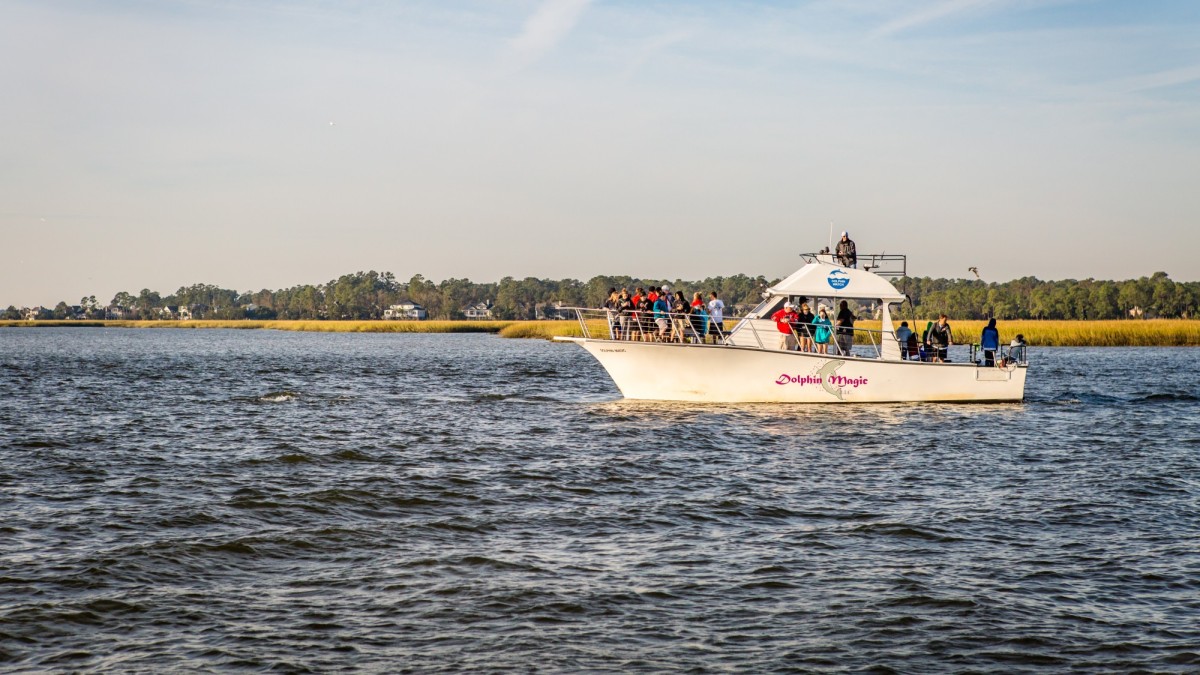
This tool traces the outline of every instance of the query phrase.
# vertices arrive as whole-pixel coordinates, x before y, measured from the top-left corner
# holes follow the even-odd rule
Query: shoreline
[[[405,321],[267,320],[192,320],[186,321],[66,320],[34,321],[0,320],[0,328],[61,328],[192,329],[280,330],[320,332],[420,333],[427,334],[454,333],[489,333],[508,338],[550,339],[557,336],[583,336],[577,321]],[[1200,320],[1184,319],[1148,319],[1140,320],[1064,321],[1017,320],[998,323],[1004,343],[1021,332],[1031,346],[1112,347],[1157,346],[1200,346]],[[950,321],[960,344],[974,343],[986,322],[979,320]],[[857,326],[878,329],[879,321],[860,321]],[[604,323],[598,320],[592,328],[595,332],[603,331]],[[922,329],[919,322],[914,326],[910,327]]]

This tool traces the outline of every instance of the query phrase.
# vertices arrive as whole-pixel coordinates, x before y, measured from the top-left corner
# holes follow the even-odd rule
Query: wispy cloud
[[[646,64],[658,55],[664,52],[674,45],[686,41],[694,35],[691,31],[683,30],[676,30],[653,37],[645,42],[633,51],[633,57],[622,73],[620,80],[627,80],[631,78]]]
[[[591,0],[544,0],[537,10],[526,19],[521,34],[511,41],[511,46],[521,64],[526,65],[533,62],[552,49],[575,27]]]
[[[1127,93],[1139,92],[1185,84],[1200,80],[1200,64],[1190,66],[1161,71],[1127,79],[1120,82],[1123,90]]]
[[[996,3],[998,0],[948,0],[893,20],[880,27],[871,33],[872,38],[884,37],[905,31],[941,20],[954,15],[977,10]]]

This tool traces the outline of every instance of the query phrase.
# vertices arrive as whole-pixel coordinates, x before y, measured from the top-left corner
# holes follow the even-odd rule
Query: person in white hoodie
[[[722,300],[720,300],[716,291],[712,291],[710,295],[711,299],[708,303],[708,311],[710,319],[710,334],[713,338],[714,343],[718,342],[724,337],[723,316],[725,305]]]

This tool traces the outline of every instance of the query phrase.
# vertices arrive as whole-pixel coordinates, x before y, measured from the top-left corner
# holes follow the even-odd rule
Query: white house
[[[410,301],[407,301],[392,305],[384,311],[383,316],[384,320],[425,320],[427,317],[427,312],[422,306]]]
[[[489,300],[466,307],[462,310],[465,318],[469,320],[486,320],[492,318],[492,304]]]

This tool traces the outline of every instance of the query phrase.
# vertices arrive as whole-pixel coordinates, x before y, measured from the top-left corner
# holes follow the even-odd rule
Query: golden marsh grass
[[[583,336],[578,321],[259,321],[255,320],[129,321],[21,321],[0,320],[0,327],[63,327],[264,329],[327,332],[444,333],[497,333],[503,337],[550,339],[556,336]],[[1030,346],[1200,346],[1200,320],[1159,319],[1155,320],[1070,321],[1045,321],[1019,320],[998,322],[1002,343],[1006,344],[1018,333],[1023,334]],[[977,342],[985,321],[951,320],[957,342],[961,344]],[[591,335],[606,335],[607,329],[603,320],[589,321]],[[861,321],[858,327],[879,329],[879,321]],[[909,324],[919,332],[924,329],[926,319]]]
[[[1043,320],[1017,320],[997,322],[1002,344],[1007,344],[1018,334],[1023,334],[1030,346],[1098,346],[1109,347],[1152,346],[1200,346],[1200,320],[1157,319],[1149,320],[1063,321]],[[987,322],[979,320],[949,320],[957,344],[979,343],[981,333]],[[909,319],[910,327],[920,335],[929,319],[922,319],[915,324]],[[858,327],[878,329],[879,321],[864,321],[857,323]],[[893,322],[898,327],[900,318]]]

